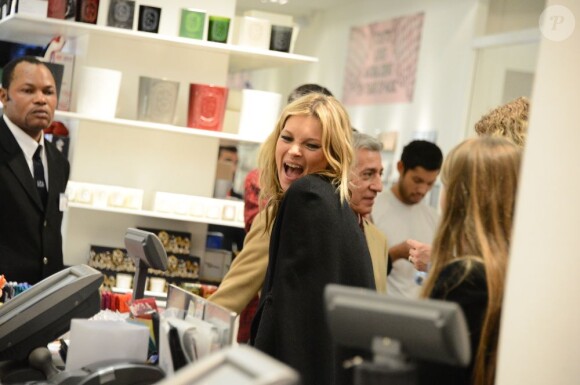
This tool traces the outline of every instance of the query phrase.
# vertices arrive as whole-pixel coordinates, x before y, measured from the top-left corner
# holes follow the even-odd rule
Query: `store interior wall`
[[[565,6],[575,18],[575,27],[570,37],[559,42],[543,38],[540,44],[530,115],[530,121],[518,194],[513,238],[501,324],[497,385],[525,384],[530,385],[559,384],[578,384],[580,376],[578,361],[580,354],[580,281],[577,273],[580,269],[580,260],[575,242],[580,226],[580,205],[577,199],[580,194],[580,182],[577,176],[577,166],[580,162],[578,118],[578,96],[580,88],[580,75],[576,67],[580,59],[580,31],[578,21],[580,17],[580,3],[576,0],[547,1],[547,6],[558,5]],[[565,22],[572,22],[569,14]]]
[[[398,132],[396,151],[384,154],[385,166],[392,171],[391,179],[397,176],[392,165],[398,158],[403,146],[421,132],[437,131],[436,141],[445,153],[472,132],[473,123],[483,114],[502,102],[506,71],[513,71],[533,77],[537,44],[527,44],[514,50],[512,46],[494,48],[482,54],[471,45],[475,38],[489,34],[496,34],[537,27],[539,16],[544,6],[544,0],[443,0],[435,1],[421,0],[410,2],[402,0],[363,0],[339,5],[335,8],[295,19],[301,26],[296,46],[295,53],[316,56],[319,63],[277,69],[254,71],[249,75],[250,83],[254,88],[277,92],[286,96],[297,85],[308,82],[318,83],[328,87],[339,99],[342,97],[350,28],[421,12],[425,12],[413,102],[362,106],[347,106],[354,126],[364,132],[376,136],[383,132]],[[478,89],[478,94],[473,96],[473,88],[478,85],[488,86],[492,89]]]
[[[347,106],[353,124],[357,129],[374,136],[381,132],[398,131],[398,150],[411,139],[415,131],[438,131],[438,145],[448,151],[463,135],[461,128],[464,124],[468,106],[465,96],[469,94],[475,55],[469,48],[471,40],[483,27],[484,4],[476,0],[459,1],[455,0],[443,0],[435,2],[425,0],[409,2],[402,0],[368,0],[354,2],[323,12],[312,15],[301,28],[296,47],[296,52],[319,57],[317,64],[278,70],[263,70],[253,74],[251,83],[257,87],[274,87],[276,91],[287,95],[290,90],[301,83],[314,82],[326,86],[340,99],[342,95],[350,29],[354,26],[359,26],[423,12],[425,12],[414,95],[412,103],[403,103],[361,106]]]

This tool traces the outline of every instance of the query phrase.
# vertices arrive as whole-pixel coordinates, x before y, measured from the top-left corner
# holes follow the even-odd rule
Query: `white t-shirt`
[[[372,213],[373,223],[386,235],[389,248],[408,239],[413,239],[423,243],[432,243],[439,219],[437,211],[422,201],[417,204],[409,205],[402,203],[390,189],[387,190],[377,196]],[[387,278],[387,295],[411,298],[418,298],[422,287],[416,281],[417,271],[407,259],[399,259],[393,263],[391,272]]]

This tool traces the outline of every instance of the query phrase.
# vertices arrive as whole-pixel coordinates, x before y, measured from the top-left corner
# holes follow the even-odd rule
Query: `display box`
[[[269,48],[271,50],[290,53],[292,44],[293,27],[289,26],[279,25],[271,25],[271,32]]]
[[[189,8],[185,8],[181,10],[181,16],[179,28],[179,36],[184,37],[196,39],[205,39],[206,33],[206,22],[207,14],[204,10]]]
[[[88,66],[81,67],[75,84],[76,99],[76,112],[99,118],[114,118],[116,114],[117,103],[119,95],[123,73],[117,70]]]
[[[139,5],[139,13],[138,24],[137,29],[140,31],[154,33],[158,33],[161,20],[162,9],[157,7],[153,7],[144,5]]]
[[[163,192],[156,192],[155,195],[153,210],[159,212],[170,214],[175,214],[184,215],[199,219],[212,219],[220,221],[227,221],[237,225],[243,226],[243,220],[244,202],[240,200],[220,199],[211,198]]]
[[[72,53],[58,52],[54,52],[51,59],[53,63],[58,64],[63,66],[63,72],[59,92],[58,104],[57,109],[61,111],[70,111],[71,107],[72,94],[73,78],[75,57]]]
[[[232,43],[237,45],[269,50],[271,30],[271,22],[268,20],[254,17],[244,16],[237,16],[234,21],[232,36]]]
[[[107,207],[116,208],[134,209],[138,210],[142,209],[143,197],[144,191],[140,189],[106,185],[69,181],[67,185],[66,193],[70,202],[83,204],[99,208],[103,208]]]
[[[278,93],[248,89],[241,90],[230,90],[230,94],[227,107],[229,111],[239,111],[239,127],[237,133],[245,138],[262,141],[272,132],[278,119],[282,103],[282,95]]]
[[[76,0],[76,21],[86,23],[93,24],[97,24],[98,15],[99,11],[99,0]]]
[[[222,129],[228,94],[228,88],[209,84],[190,84],[187,125],[191,128],[204,129],[217,131],[221,131]]]
[[[68,0],[48,0],[47,11],[47,17],[50,18],[61,19],[65,19],[67,7]]]
[[[25,14],[35,15],[41,17],[46,17],[48,13],[48,1],[44,0],[12,0],[12,6],[16,8],[18,13]]]
[[[223,245],[224,234],[220,232],[209,232],[207,233],[206,242],[206,248],[215,249],[221,249]]]
[[[282,14],[253,10],[245,11],[243,15],[268,20],[271,24],[271,34],[269,42],[269,49],[284,52],[293,53],[295,44],[299,32],[299,28],[292,16]]]
[[[290,15],[281,14],[277,13],[260,11],[256,10],[248,10],[243,13],[243,16],[253,17],[255,18],[264,19],[270,21],[272,25],[282,25],[292,27],[294,24],[294,18]]]
[[[175,124],[176,116],[175,112],[177,104],[180,85],[179,81],[173,81],[168,79],[139,76],[138,106],[138,111],[137,116],[139,121],[140,120],[168,124]]]
[[[207,40],[214,42],[227,43],[229,35],[231,18],[230,17],[214,15],[211,15],[207,18],[209,19],[208,26]]]
[[[216,282],[220,282],[228,271],[230,267],[232,259],[232,255],[231,251],[220,249],[206,249],[202,260],[200,277],[202,281]]]
[[[16,12],[16,0],[0,0],[0,20]]]
[[[129,29],[133,29],[134,24],[135,12],[135,1],[125,0],[110,0],[109,7],[109,11],[107,17],[107,26],[118,28]]]

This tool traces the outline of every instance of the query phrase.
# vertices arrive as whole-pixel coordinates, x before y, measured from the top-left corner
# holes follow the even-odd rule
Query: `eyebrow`
[[[26,87],[41,88],[48,88],[48,87],[52,88],[56,88],[56,85],[54,84],[49,84],[43,85],[39,87],[35,84],[30,82],[26,82],[20,85],[23,87],[28,86]],[[12,82],[9,84],[11,85],[14,83]]]

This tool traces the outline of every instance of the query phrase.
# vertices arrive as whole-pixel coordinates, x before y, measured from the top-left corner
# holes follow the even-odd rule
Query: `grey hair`
[[[361,149],[366,149],[372,151],[380,152],[383,147],[382,143],[377,139],[367,134],[358,131],[353,133],[353,150],[355,151]]]

